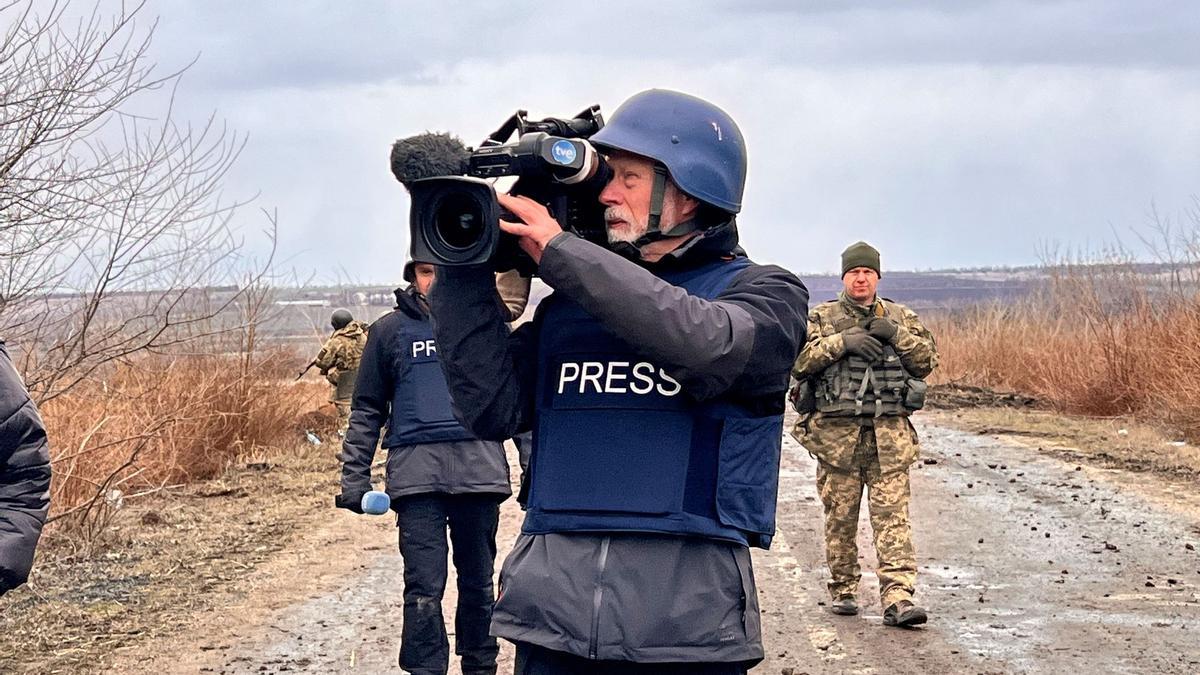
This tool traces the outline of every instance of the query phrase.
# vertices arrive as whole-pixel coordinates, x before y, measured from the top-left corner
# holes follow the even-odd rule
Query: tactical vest
[[[383,442],[385,448],[428,443],[467,440],[475,437],[459,423],[453,414],[450,393],[438,360],[431,322],[400,314],[400,328],[393,337],[396,361],[394,369],[397,373],[391,406],[391,416]]]
[[[613,335],[581,307],[558,293],[547,299],[539,339],[539,363],[529,497],[523,531],[530,534],[577,531],[603,532],[624,531],[690,535],[767,548],[774,532],[783,415],[757,417],[734,395],[697,403],[667,371]],[[696,269],[660,274],[662,279],[704,300],[716,297],[751,262],[741,257],[716,261]]]
[[[872,417],[906,415],[922,407],[924,402],[925,383],[908,372],[893,347],[889,344],[884,347],[881,361],[869,362],[856,354],[848,354],[821,373],[816,383],[815,400],[817,411],[828,417]],[[859,324],[859,319],[847,314],[833,323],[835,331],[840,333]],[[886,315],[881,301],[876,304],[878,317]]]

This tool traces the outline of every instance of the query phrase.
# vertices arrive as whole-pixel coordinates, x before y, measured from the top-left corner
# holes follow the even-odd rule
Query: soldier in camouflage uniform
[[[313,363],[333,386],[330,399],[337,409],[339,435],[344,437],[348,423],[352,398],[359,365],[366,342],[367,325],[359,321],[355,321],[348,310],[339,309],[334,311],[331,317],[331,326],[335,330],[325,343]]]
[[[936,342],[911,309],[875,295],[881,269],[877,250],[860,241],[841,254],[844,290],[837,299],[814,307],[809,313],[807,342],[795,362],[792,373],[797,382],[791,400],[802,415],[791,434],[818,460],[817,484],[824,507],[827,560],[831,574],[829,585],[835,614],[858,614],[857,593],[860,575],[856,537],[863,487],[867,489],[870,518],[879,565],[878,574],[885,625],[910,626],[926,622],[926,612],[912,603],[917,568],[908,514],[910,494],[908,469],[918,454],[918,437],[909,420],[910,413],[924,405],[925,379],[937,364]]]

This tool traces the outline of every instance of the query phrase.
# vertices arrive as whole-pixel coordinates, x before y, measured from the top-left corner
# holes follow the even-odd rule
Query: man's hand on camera
[[[542,253],[551,240],[563,231],[560,225],[549,213],[545,206],[527,197],[501,194],[496,196],[500,205],[518,217],[522,222],[517,223],[501,220],[500,227],[505,232],[518,236],[520,247],[539,265]]]

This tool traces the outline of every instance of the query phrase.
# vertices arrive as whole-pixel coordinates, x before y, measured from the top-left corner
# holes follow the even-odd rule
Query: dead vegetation
[[[291,434],[270,449],[264,449],[228,467],[218,478],[147,496],[124,505],[102,532],[103,547],[84,552],[63,536],[46,539],[29,584],[7,594],[0,606],[0,673],[110,672],[104,665],[109,654],[118,647],[179,634],[188,630],[196,613],[206,608],[231,604],[253,570],[322,521],[329,520],[337,484],[337,465],[332,444],[295,443]],[[331,414],[321,421],[332,428]]]
[[[930,409],[956,409],[982,407],[1007,408],[1036,408],[1040,407],[1036,399],[1030,396],[1015,392],[998,391],[992,388],[954,383],[945,383],[930,387],[925,406]]]
[[[1050,265],[1050,278],[1041,292],[1020,303],[972,308],[931,319],[931,327],[937,337],[942,360],[936,381],[1016,392],[1033,397],[1061,412],[1104,417],[1124,415],[1180,430],[1190,441],[1200,441],[1200,200],[1185,216],[1188,226],[1179,231],[1160,219],[1155,227],[1159,265],[1138,265],[1121,249],[1085,262],[1061,262]]]
[[[244,142],[214,118],[197,126],[175,119],[170,93],[180,84],[181,71],[163,72],[150,58],[155,26],[142,3],[119,4],[17,1],[0,3],[0,334],[47,422],[54,474],[50,535],[66,535],[86,546],[104,529],[110,514],[128,501],[194,478],[214,475],[231,462],[272,442],[292,443],[293,418],[316,406],[319,386],[283,387],[295,356],[261,349],[255,332],[271,307],[271,253],[257,261],[246,255],[235,215],[242,204],[223,195],[223,182]],[[273,242],[274,218],[267,216],[266,238]]]
[[[148,355],[114,364],[42,407],[53,450],[52,520],[69,526],[50,529],[49,536],[65,536],[85,546],[93,543],[121,506],[132,499],[196,480],[215,477],[235,463],[273,451],[305,438],[299,415],[323,405],[327,387],[312,381],[294,383],[290,381],[300,359],[290,351],[276,349],[253,355]]]

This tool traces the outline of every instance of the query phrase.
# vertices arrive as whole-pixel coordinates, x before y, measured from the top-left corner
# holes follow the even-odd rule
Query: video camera
[[[551,118],[530,121],[525,110],[519,110],[475,150],[465,149],[468,155],[460,167],[460,176],[435,176],[406,181],[397,169],[396,146],[393,150],[393,169],[411,193],[410,227],[412,260],[445,265],[468,265],[491,263],[497,272],[516,268],[529,276],[536,272],[536,264],[519,248],[516,238],[499,230],[499,219],[518,220],[499,206],[491,179],[507,176],[519,177],[510,194],[526,196],[543,204],[564,229],[600,244],[606,242],[604,207],[597,201],[607,179],[607,167],[586,139],[601,129],[604,123],[598,104],[569,119]],[[508,142],[515,133],[516,141]]]

